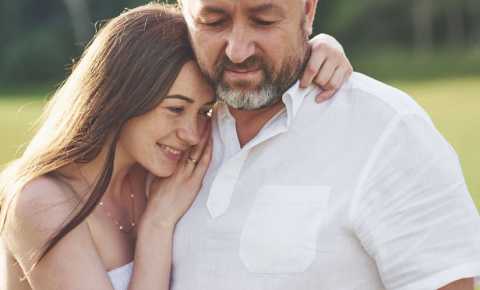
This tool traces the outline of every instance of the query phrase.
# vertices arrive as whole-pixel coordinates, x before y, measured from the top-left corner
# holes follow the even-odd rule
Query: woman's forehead
[[[169,91],[168,95],[181,95],[189,98],[197,102],[202,103],[208,103],[214,99],[214,90],[209,84],[204,77],[197,64],[193,61],[188,61],[182,68],[175,81]]]

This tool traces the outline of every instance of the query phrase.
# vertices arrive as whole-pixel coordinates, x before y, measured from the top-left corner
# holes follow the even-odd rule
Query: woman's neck
[[[71,182],[73,187],[83,196],[85,194],[89,194],[100,177],[105,167],[105,161],[107,158],[107,152],[103,151],[93,160],[84,164],[74,163],[60,170],[60,174],[65,177]],[[108,186],[104,196],[110,199],[117,200],[121,200],[122,190],[123,185],[131,169],[136,163],[121,150],[117,150],[115,156],[112,175]]]

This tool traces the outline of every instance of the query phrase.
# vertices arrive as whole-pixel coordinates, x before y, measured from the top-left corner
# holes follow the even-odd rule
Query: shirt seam
[[[416,115],[422,118],[428,123],[433,126],[433,123],[430,117],[420,106],[418,109],[414,108],[407,104],[402,104],[401,107],[395,105],[387,101],[379,95],[364,87],[361,82],[353,81],[350,87],[351,90],[354,91],[356,90],[374,98],[385,105],[394,112],[398,116],[412,115]],[[387,84],[383,84],[394,91],[398,95],[403,95],[404,97],[413,98],[409,94],[403,91],[393,87]],[[360,73],[356,73],[361,77],[368,77]]]
[[[357,180],[357,182],[353,192],[348,211],[348,217],[349,223],[353,232],[358,233],[357,227],[358,221],[355,221],[355,217],[357,214],[357,209],[358,201],[363,191],[363,187],[372,169],[375,162],[378,158],[380,153],[389,137],[396,127],[402,120],[405,116],[412,115],[418,115],[410,112],[408,113],[398,114],[393,117],[388,123],[385,127],[379,138],[368,157],[367,162],[363,168]],[[374,255],[374,253],[372,253],[370,248],[362,243],[362,244],[367,250],[369,254]]]

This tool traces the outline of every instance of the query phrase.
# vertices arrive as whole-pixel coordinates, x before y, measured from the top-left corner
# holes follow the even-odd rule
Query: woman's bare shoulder
[[[101,259],[98,255],[87,221],[82,222],[61,239],[37,265],[40,258],[49,242],[68,221],[75,216],[83,204],[76,195],[68,191],[68,186],[64,186],[57,179],[50,176],[44,176],[29,182],[15,198],[11,208],[11,213],[7,220],[7,225],[2,235],[6,243],[8,251],[22,269],[33,289],[76,289],[92,289],[97,288],[108,289],[108,277],[105,272]],[[93,286],[95,282],[98,287]],[[63,274],[58,276],[58,272]],[[61,287],[57,285],[66,285]]]
[[[46,227],[53,224],[57,224],[58,219],[62,220],[72,212],[77,207],[80,202],[78,198],[68,187],[63,185],[55,178],[48,176],[41,176],[31,181],[25,185],[21,191],[17,193],[13,200],[10,210],[9,218],[12,218],[14,222],[24,222],[42,225]]]
[[[21,250],[25,247],[31,247],[36,248],[43,245],[52,235],[56,233],[75,212],[80,202],[78,198],[65,186],[64,186],[54,178],[49,176],[42,176],[32,180],[25,185],[22,190],[15,195],[9,207],[6,222],[2,234],[9,249],[14,253]]]

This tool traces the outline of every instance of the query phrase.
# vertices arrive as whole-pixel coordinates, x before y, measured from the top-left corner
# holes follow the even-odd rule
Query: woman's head
[[[195,62],[191,61],[183,66],[177,78],[167,94],[156,108],[140,116],[129,119],[122,130],[118,142],[117,155],[127,156],[133,161],[140,164],[149,171],[158,176],[168,176],[172,174],[176,167],[179,160],[189,151],[190,147],[197,145],[208,121],[214,101],[212,88],[207,84]]]
[[[184,149],[196,143],[193,136],[201,130],[201,118],[191,124],[186,121],[192,114],[185,114],[167,124],[167,114],[160,108],[174,100],[165,97],[175,94],[189,94],[189,98],[197,100],[195,109],[204,110],[206,103],[211,101],[212,95],[208,86],[204,84],[193,61],[194,56],[189,43],[187,29],[181,14],[173,7],[151,3],[126,12],[108,22],[97,34],[86,50],[68,78],[49,103],[44,114],[44,122],[22,156],[3,172],[1,194],[8,194],[10,200],[32,179],[74,163],[87,163],[99,157],[101,152],[106,152],[103,157],[104,167],[90,195],[76,214],[46,246],[44,253],[48,252],[61,238],[85,219],[93,210],[107,188],[111,178],[115,156],[119,148],[153,172],[168,176],[173,170],[173,164],[167,164],[167,169],[162,167],[162,161],[152,149],[145,149],[155,143],[161,149]],[[8,216],[8,207],[4,200],[2,204],[3,222]],[[175,81],[180,74],[186,81]],[[174,124],[176,130],[168,132]],[[201,97],[197,98],[193,93],[199,93]],[[154,158],[154,163],[148,160]]]

